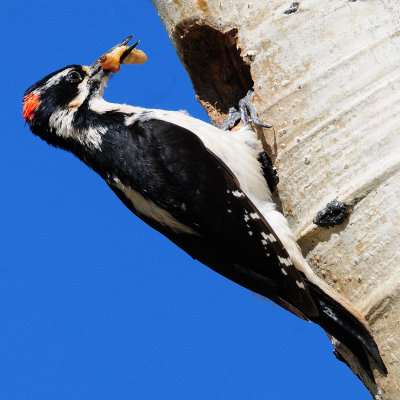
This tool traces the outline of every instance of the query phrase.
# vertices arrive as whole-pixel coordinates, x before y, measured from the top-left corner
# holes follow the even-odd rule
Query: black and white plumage
[[[28,89],[24,97],[24,117],[33,133],[39,136],[51,145],[70,151],[101,176],[120,199],[130,210],[193,257],[233,281],[273,301],[301,318],[316,322],[353,352],[373,380],[368,356],[372,358],[383,373],[386,369],[376,345],[364,321],[348,302],[315,275],[304,259],[284,216],[276,210],[258,160],[262,147],[249,123],[235,133],[224,131],[181,112],[145,109],[126,105],[108,103],[102,98],[104,88],[110,74],[95,63],[91,66],[71,65],[49,75]]]

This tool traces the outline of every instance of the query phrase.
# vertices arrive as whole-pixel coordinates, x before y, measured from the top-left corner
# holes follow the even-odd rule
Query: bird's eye
[[[69,72],[66,78],[68,81],[73,82],[77,82],[82,80],[81,75],[76,71],[72,71],[70,72]]]

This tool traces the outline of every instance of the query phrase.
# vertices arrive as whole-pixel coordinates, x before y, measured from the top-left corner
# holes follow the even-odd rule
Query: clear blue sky
[[[190,82],[150,2],[146,0],[71,2],[1,0],[1,26],[3,67],[0,81],[2,134],[1,156],[0,305],[0,398],[6,400],[37,400],[228,399],[232,400],[299,399],[371,399],[366,390],[346,366],[335,359],[329,339],[319,327],[306,323],[223,278],[192,259],[138,219],[126,209],[101,179],[70,154],[50,147],[32,134],[24,124],[21,113],[21,101],[24,90],[47,74],[68,64],[90,64],[107,49],[133,32],[150,58],[143,66],[125,66],[109,83],[104,97],[110,101],[163,109],[186,109],[194,116],[207,120],[207,116],[197,102]]]

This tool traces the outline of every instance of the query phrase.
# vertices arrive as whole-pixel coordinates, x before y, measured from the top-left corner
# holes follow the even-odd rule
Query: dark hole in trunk
[[[253,82],[250,71],[250,67],[241,56],[241,50],[238,46],[238,29],[222,32],[208,25],[201,25],[197,23],[183,23],[178,25],[174,35],[184,62],[200,103],[205,108],[213,122],[218,125],[224,121],[230,107],[237,107],[238,102],[246,95],[247,91],[253,88]]]

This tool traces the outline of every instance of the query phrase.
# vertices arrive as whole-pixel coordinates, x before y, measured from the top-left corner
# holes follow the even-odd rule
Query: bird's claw
[[[220,129],[224,130],[231,129],[236,124],[239,119],[241,120],[243,127],[250,123],[261,127],[268,128],[272,128],[272,125],[264,124],[261,121],[258,117],[255,108],[250,100],[254,95],[253,91],[249,90],[245,97],[239,101],[238,108],[239,106],[239,110],[233,107],[232,106],[229,110],[227,119],[220,125]]]
[[[218,127],[222,130],[227,130],[233,128],[238,120],[241,118],[241,113],[233,107],[232,106],[229,110],[227,119]]]

